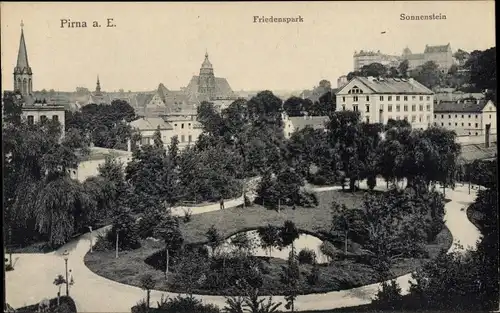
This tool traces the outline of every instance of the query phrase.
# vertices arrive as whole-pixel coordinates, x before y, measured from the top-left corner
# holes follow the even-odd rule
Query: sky
[[[453,50],[460,48],[467,51],[486,49],[495,46],[495,16],[494,1],[370,1],[339,2],[273,2],[147,3],[127,3],[1,2],[1,59],[2,89],[11,90],[13,83],[13,69],[16,63],[22,19],[30,66],[33,70],[33,90],[75,91],[77,86],[94,90],[97,74],[103,91],[131,90],[136,91],[154,90],[160,82],[173,91],[186,86],[193,75],[198,75],[206,50],[213,65],[216,77],[226,77],[233,90],[299,90],[312,88],[322,79],[329,79],[335,87],[337,78],[352,71],[354,50],[380,50],[385,53],[399,55],[406,46],[414,53],[422,53],[426,44],[435,45],[450,43]],[[254,16],[303,17],[303,23],[254,23]],[[402,21],[400,15],[434,14],[446,15],[446,20]],[[61,28],[61,19],[88,23],[86,28]],[[116,27],[106,27],[108,17]],[[92,21],[98,21],[102,27],[92,27]]]

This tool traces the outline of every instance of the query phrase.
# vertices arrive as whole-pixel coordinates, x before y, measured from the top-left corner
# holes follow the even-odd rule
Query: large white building
[[[171,115],[160,117],[142,117],[130,123],[131,127],[140,133],[141,139],[140,145],[153,144],[153,136],[157,129],[161,134],[161,138],[166,149],[169,146],[174,136],[177,136],[179,141],[179,148],[182,149],[190,145],[194,145],[202,131],[201,124],[196,121],[196,114],[171,114]]]
[[[458,136],[484,136],[488,127],[491,134],[496,134],[497,129],[496,112],[496,105],[490,100],[460,100],[456,101],[442,101],[434,104],[434,125],[443,127],[447,129],[455,131]]]
[[[433,113],[434,93],[429,89],[417,81],[411,78],[407,79],[392,78],[354,77],[349,83],[339,90],[336,95],[336,111],[347,110],[360,112],[362,121],[370,123],[387,123],[388,119],[399,120],[408,120],[414,129],[425,129],[433,124]]]

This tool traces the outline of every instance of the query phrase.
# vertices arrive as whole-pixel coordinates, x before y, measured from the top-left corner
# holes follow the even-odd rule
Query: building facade
[[[298,117],[289,117],[286,113],[282,113],[283,127],[284,134],[285,138],[289,139],[295,131],[299,131],[307,127],[310,127],[314,129],[326,129],[326,124],[329,120],[329,116],[308,116],[306,115]]]
[[[446,129],[455,131],[458,136],[484,136],[487,128],[488,128],[491,134],[496,134],[497,129],[496,112],[496,105],[490,100],[460,100],[456,101],[443,101],[437,102],[434,106],[434,125],[446,128]]]
[[[446,45],[442,45],[432,46],[426,45],[423,53],[413,54],[407,46],[403,51],[402,56],[402,60],[408,60],[409,70],[412,70],[426,63],[427,62],[432,61],[436,63],[442,72],[447,72],[452,65],[456,64],[456,61],[454,60],[452,51],[450,43]]]
[[[190,114],[172,114],[167,116],[157,117],[142,117],[130,123],[131,127],[140,133],[141,137],[141,141],[139,145],[153,144],[153,139],[154,133],[158,130],[160,131],[162,140],[166,149],[170,145],[174,136],[178,136],[179,148],[183,149],[188,146],[194,145],[202,131],[202,127],[196,120],[196,115]],[[131,146],[129,143],[129,150]]]
[[[379,51],[364,51],[362,50],[358,52],[355,51],[353,57],[354,67],[354,71],[358,71],[364,66],[374,63],[379,63],[385,66],[390,67],[397,67],[401,61],[399,56],[395,56],[384,54]]]
[[[349,83],[338,91],[336,95],[336,111],[348,110],[360,112],[361,120],[368,123],[381,123],[385,124],[389,119],[398,120],[407,120],[416,129],[425,129],[433,125],[433,109],[434,95],[432,91],[412,78],[406,79],[392,78],[354,77]]]

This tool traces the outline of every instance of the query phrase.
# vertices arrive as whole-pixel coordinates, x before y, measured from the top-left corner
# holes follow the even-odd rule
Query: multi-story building
[[[406,79],[393,78],[353,77],[348,84],[339,90],[336,94],[336,111],[348,110],[360,112],[362,121],[369,123],[387,123],[388,119],[399,120],[407,120],[416,129],[425,129],[433,124],[433,109],[434,95],[432,91],[412,78]]]
[[[310,127],[314,129],[325,129],[326,124],[329,120],[329,116],[307,116],[307,115],[295,117],[289,117],[286,113],[282,113],[282,118],[284,126],[283,129],[285,138],[290,138],[293,133],[307,127]]]
[[[496,116],[496,105],[490,100],[460,100],[456,101],[442,101],[434,103],[434,125],[443,127],[447,129],[455,131],[458,136],[481,136],[485,135],[486,129],[489,128],[491,134],[496,134],[497,127]]]
[[[390,67],[397,67],[400,62],[400,56],[395,56],[384,54],[379,51],[375,52],[376,51],[364,51],[362,50],[358,52],[355,51],[353,56],[354,66],[354,71],[358,71],[364,66],[374,63],[379,63],[385,66]]]
[[[444,72],[448,71],[452,65],[456,64],[456,61],[454,61],[453,55],[450,43],[446,45],[431,46],[427,45],[425,46],[424,53],[413,54],[407,46],[403,51],[402,60],[408,60],[409,70],[412,70],[419,66],[423,65],[427,62],[432,61],[436,63],[443,73]]]
[[[30,124],[52,120],[60,122],[61,128],[61,139],[64,135],[65,131],[65,104],[55,103],[49,99],[39,99],[33,91],[33,72],[31,67],[29,66],[28,57],[23,28],[24,24],[21,22],[21,33],[17,61],[13,74],[14,78],[14,90],[20,93],[19,99],[22,99],[22,117]]]
[[[177,135],[179,142],[179,148],[182,149],[195,143],[202,132],[202,127],[196,120],[196,114],[172,114],[160,117],[142,117],[130,123],[130,126],[135,130],[139,132],[141,136],[141,141],[139,145],[153,144],[153,136],[157,129],[161,134],[161,138],[166,149],[170,144],[173,137]]]

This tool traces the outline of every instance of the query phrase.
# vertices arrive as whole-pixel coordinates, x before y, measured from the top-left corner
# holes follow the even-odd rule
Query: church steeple
[[[96,93],[100,93],[101,91],[99,76],[97,76],[96,90],[95,91]]]
[[[28,57],[24,35],[23,26],[24,28],[24,24],[21,20],[21,34],[16,67],[14,69],[14,90],[19,90],[23,96],[27,95],[32,94],[32,71],[28,61]]]
[[[202,64],[200,69],[200,73],[198,79],[198,93],[201,99],[209,100],[215,97],[216,91],[215,79],[213,67],[208,58],[208,52],[206,51],[204,60]]]

